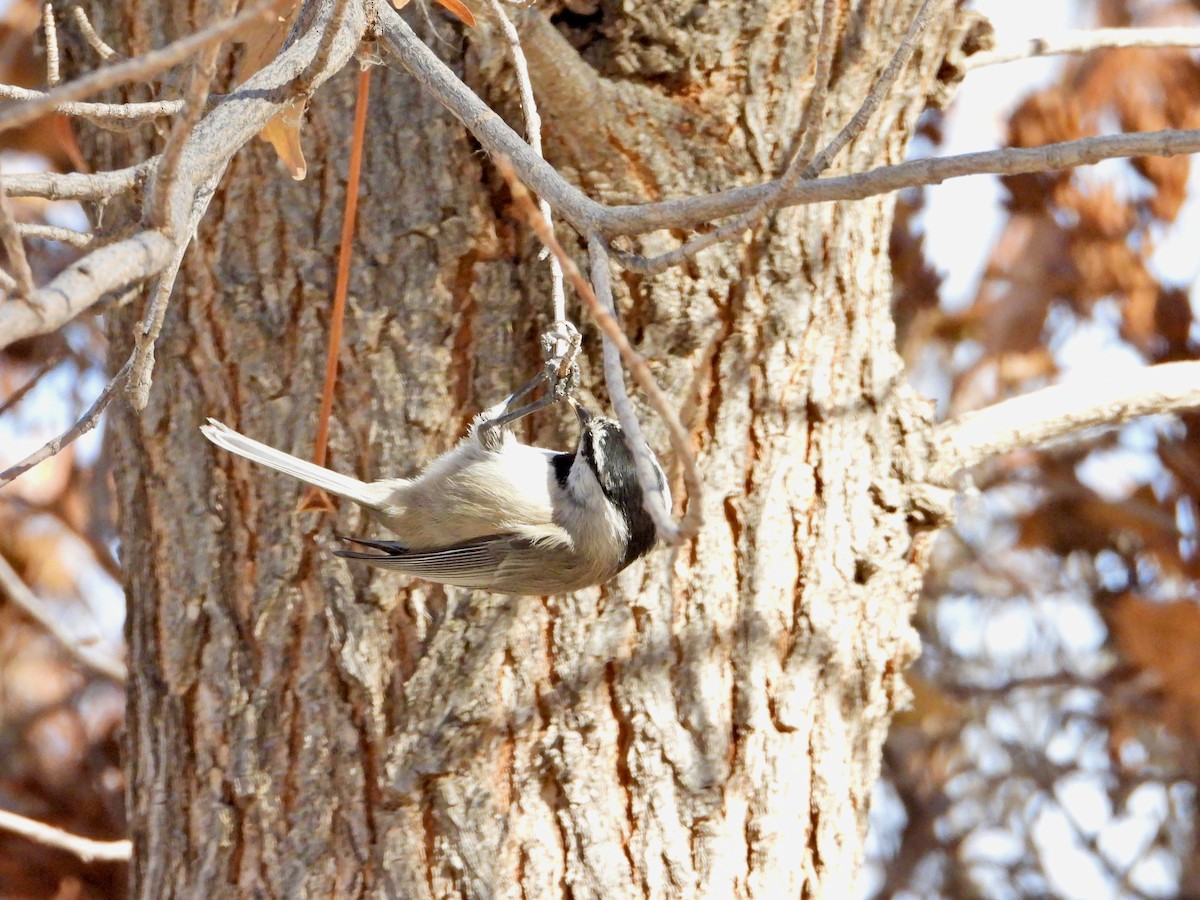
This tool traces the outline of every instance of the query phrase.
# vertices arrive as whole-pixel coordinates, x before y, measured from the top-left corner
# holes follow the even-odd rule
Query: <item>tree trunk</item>
[[[894,348],[887,253],[891,198],[783,210],[759,237],[708,250],[692,265],[649,279],[622,273],[615,284],[624,326],[688,416],[708,490],[703,533],[676,554],[662,549],[606,587],[559,598],[510,598],[440,588],[334,559],[334,533],[368,533],[358,510],[345,503],[336,518],[296,512],[302,486],[210,447],[197,430],[208,415],[301,457],[312,453],[345,184],[355,76],[345,71],[314,99],[304,131],[309,178],[293,184],[261,142],[239,154],[220,185],[185,263],[166,320],[148,409],[111,416],[129,607],[128,753],[135,892],[139,897],[210,896],[848,897],[855,882],[882,742],[917,643],[909,623],[931,520],[916,498],[925,458],[926,408],[907,388]],[[508,215],[505,185],[463,129],[404,73],[375,70],[355,259],[331,434],[330,467],[365,477],[408,474],[458,439],[471,416],[535,372],[549,315],[548,278],[531,235]],[[811,84],[821,4],[624,1],[547,19],[527,11],[521,28],[545,122],[548,160],[597,199],[618,203],[685,195],[773,178],[789,153]],[[861,103],[919,5],[917,0],[858,0],[844,17],[823,135],[831,137]],[[934,27],[869,128],[840,157],[843,172],[899,160],[945,55],[949,14]],[[513,124],[520,121],[500,34],[483,20],[462,42],[425,35],[442,57]],[[188,3],[91,3],[101,33],[130,54],[164,43],[189,28]],[[91,132],[84,139],[97,164],[129,164],[162,142],[147,128],[130,137]],[[526,438],[565,449],[575,435],[561,410],[532,421]],[[142,298],[111,313],[114,360],[126,355]],[[587,384],[603,399],[596,335],[589,330]],[[666,249],[678,236],[656,235],[644,249]],[[652,417],[645,416],[653,445],[667,447]]]

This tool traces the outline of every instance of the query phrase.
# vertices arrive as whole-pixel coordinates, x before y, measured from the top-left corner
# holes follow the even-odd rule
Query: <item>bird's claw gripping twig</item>
[[[492,409],[496,412],[480,425],[481,437],[486,438],[489,432],[563,400],[573,394],[578,385],[580,377],[578,360],[581,344],[581,337],[577,329],[567,321],[560,321],[549,331],[542,335],[541,342],[546,358],[542,371],[500,404]],[[521,407],[517,404],[542,384],[548,384],[546,393],[538,399]]]

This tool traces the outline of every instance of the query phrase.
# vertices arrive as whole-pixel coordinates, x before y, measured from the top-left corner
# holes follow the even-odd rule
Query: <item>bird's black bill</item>
[[[586,427],[595,416],[581,404],[573,398],[569,398],[571,404],[574,409],[581,426]]]

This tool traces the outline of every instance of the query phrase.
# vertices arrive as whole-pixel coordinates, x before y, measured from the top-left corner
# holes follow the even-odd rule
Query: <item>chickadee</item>
[[[251,439],[212,419],[200,430],[219,447],[360,504],[400,542],[348,539],[376,552],[336,551],[336,555],[445,584],[509,594],[544,595],[570,592],[606,582],[651,549],[656,539],[655,524],[645,509],[633,458],[619,423],[590,413],[571,399],[582,429],[575,453],[557,452],[520,443],[506,424],[517,416],[507,412],[519,394],[478,416],[457,446],[433,461],[414,479],[386,479],[368,483],[325,469]],[[666,491],[662,469],[654,462],[659,485]]]

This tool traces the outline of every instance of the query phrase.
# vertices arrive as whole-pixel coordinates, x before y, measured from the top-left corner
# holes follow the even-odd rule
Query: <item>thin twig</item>
[[[818,35],[818,43],[812,90],[806,104],[800,125],[802,140],[801,146],[789,162],[783,181],[802,162],[806,163],[813,158],[821,135],[828,94],[831,83],[832,64],[837,48],[838,23],[841,4],[838,0],[824,0]]]
[[[653,391],[647,390],[653,405],[668,424],[673,444],[685,473],[688,503],[684,521],[678,524],[673,519],[670,500],[654,469],[652,455],[626,387],[621,362],[626,351],[635,355],[628,360],[632,370],[639,361],[654,390],[658,388],[640,356],[625,342],[627,350],[619,346],[608,329],[602,327],[603,335],[602,350],[605,381],[613,408],[626,435],[627,445],[634,455],[639,485],[642,489],[644,503],[664,541],[674,544],[698,532],[701,521],[702,482],[692,453],[690,441],[664,393],[657,394],[662,405],[655,401]],[[623,340],[625,334],[620,330],[611,285],[611,267],[606,245],[601,237],[594,232],[588,237],[591,283],[598,304]],[[674,433],[677,426],[681,435]]]
[[[71,11],[77,25],[86,43],[106,62],[124,57],[103,40],[93,27],[84,9],[76,4]]]
[[[95,235],[58,226],[30,223],[32,224],[18,224],[17,229],[19,234],[26,239],[34,239],[59,242],[78,248],[86,248],[92,246],[95,242]]]
[[[132,854],[131,840],[101,841],[85,838],[5,810],[0,810],[0,829],[25,837],[40,844],[69,852],[85,862],[100,861],[111,862],[128,861]]]
[[[126,677],[126,668],[121,662],[84,645],[61,626],[46,605],[25,584],[6,558],[0,555],[0,585],[11,601],[42,626],[77,661],[86,667],[118,682],[123,682]]]
[[[685,262],[707,247],[735,238],[757,223],[766,212],[777,207],[782,199],[799,181],[814,179],[830,165],[844,147],[861,133],[894,85],[918,46],[919,39],[943,0],[924,0],[895,53],[852,118],[815,158],[809,159],[812,150],[798,153],[780,179],[773,183],[771,191],[735,220],[689,241],[677,249],[649,259],[637,255],[613,251],[621,265],[638,273],[653,274]],[[822,21],[817,78],[812,100],[820,104],[815,119],[823,109],[833,54],[836,47],[836,31],[831,16],[833,3],[827,1]],[[819,132],[819,122],[815,122],[805,134],[805,144],[814,146]],[[815,108],[811,101],[805,115],[806,122]],[[823,67],[824,88],[820,82]]]
[[[540,213],[535,202],[520,181],[506,158],[498,156],[494,161],[509,187],[518,210],[540,239],[556,256],[591,316],[606,338],[614,344],[652,406],[666,423],[673,448],[683,468],[688,495],[687,512],[679,525],[671,519],[670,510],[663,510],[662,493],[652,468],[643,465],[645,440],[641,436],[635,417],[630,417],[632,448],[638,461],[638,479],[661,537],[665,542],[674,544],[689,539],[697,533],[701,522],[701,479],[690,445],[690,440],[667,396],[658,385],[644,358],[632,347],[612,312],[598,298],[596,293],[558,241]],[[606,268],[599,266],[596,270],[606,295],[612,296],[607,286]],[[602,245],[597,244],[600,263],[607,264]]]
[[[1116,158],[1145,157],[1169,157],[1182,154],[1200,153],[1200,130],[1164,130],[1160,131],[1092,137],[1031,148],[1011,148],[936,158],[927,158],[869,170],[859,174],[802,181],[780,198],[780,207],[823,202],[863,199],[907,188],[937,184],[953,178],[986,174],[1009,175],[1068,169]],[[600,221],[603,235],[640,234],[667,228],[689,228],[742,212],[757,203],[776,183],[771,182],[760,185],[736,188],[707,195],[646,204],[605,207],[589,212],[588,221]],[[570,215],[561,207],[557,207],[574,225],[574,208]]]
[[[123,62],[101,69],[49,91],[39,99],[6,108],[0,112],[0,131],[5,131],[36,120],[65,102],[78,100],[103,90],[134,80],[142,80],[176,65],[195,53],[213,44],[222,42],[255,22],[269,20],[288,0],[263,0],[244,12],[187,36],[162,48]]]
[[[28,393],[38,386],[44,376],[57,367],[62,360],[64,354],[58,353],[42,363],[29,379],[0,402],[0,415],[3,415],[20,403]]]
[[[52,2],[44,2],[43,7],[42,24],[46,47],[46,76],[48,86],[52,88],[58,85],[61,81],[59,47],[55,15]]]
[[[132,354],[121,369],[116,373],[82,417],[64,433],[16,464],[0,472],[0,487],[4,486],[41,462],[60,452],[63,448],[91,430],[99,423],[99,418],[118,390],[122,389],[132,367],[133,359]]]
[[[500,0],[488,0],[507,43],[516,75],[525,123],[526,138],[534,154],[544,159],[541,136],[541,119],[538,111],[530,77],[528,65],[517,30]],[[563,323],[567,320],[562,267],[557,258],[544,247],[543,255],[550,254],[552,311],[555,323]],[[539,209],[549,228],[553,229],[552,208],[546,200],[538,198]],[[566,352],[566,341],[560,341],[554,352],[560,356]]]
[[[132,356],[133,367],[125,389],[130,403],[137,410],[143,410],[148,402],[155,357],[154,348],[162,327],[170,297],[190,241],[210,203],[220,177],[218,173],[211,176],[195,193],[191,210],[184,223],[177,223],[172,231],[181,236],[173,240],[172,254],[167,264],[158,275],[147,311],[135,331],[135,349]]]
[[[1200,48],[1200,28],[1188,27],[1162,27],[1158,28],[1102,28],[1089,30],[1067,31],[1057,35],[1026,40],[1012,46],[974,54],[965,59],[965,68],[969,71],[983,67],[1036,57],[1056,55],[1082,54],[1102,49],[1140,47],[1149,48]]]
[[[185,143],[203,113],[205,104],[216,70],[217,55],[223,41],[213,41],[203,48],[185,92],[183,114],[174,121],[162,152],[151,191],[148,213],[148,220],[152,227],[169,230],[173,224],[169,212],[169,198]],[[219,9],[213,15],[214,23],[210,23],[205,30],[210,30],[217,24],[228,19],[237,0],[221,0]],[[179,240],[187,240],[184,235],[173,235]],[[235,32],[226,36],[233,37]]]
[[[103,121],[108,120],[122,122],[154,119],[178,114],[184,107],[183,101],[169,101],[114,103],[64,101],[51,103],[45,111]],[[13,85],[0,84],[0,99],[6,99],[27,103],[44,101],[50,94]]]
[[[148,400],[154,363],[154,346],[161,332],[175,278],[200,216],[208,204],[203,202],[199,215],[194,207],[185,231],[179,232],[173,214],[172,193],[177,179],[179,166],[187,141],[201,117],[215,72],[221,42],[214,42],[203,48],[186,89],[184,113],[173,123],[158,164],[148,203],[147,218],[150,225],[165,232],[174,239],[176,245],[172,262],[160,276],[147,309],[135,332],[135,345],[132,369],[127,386],[134,408],[143,409]],[[222,0],[213,16],[218,22],[229,17],[233,10],[234,0]]]
[[[805,180],[813,179],[827,168],[847,144],[861,133],[884,100],[917,48],[920,37],[940,6],[945,4],[948,0],[924,0],[894,55],[883,72],[875,82],[867,97],[846,126],[826,145],[818,156],[805,168],[800,177]]]
[[[18,296],[28,303],[32,303],[36,288],[32,271],[28,261],[9,199],[6,195],[2,181],[0,184],[0,241],[3,245],[14,277]]]
[[[82,200],[107,200],[136,186],[138,182],[155,164],[157,157],[147,162],[123,169],[94,173],[58,173],[52,172],[20,173],[4,176],[4,186],[9,197],[35,197],[53,200],[71,199]]]
[[[1119,378],[1070,381],[999,402],[944,423],[937,428],[934,436],[939,448],[933,481],[947,484],[956,472],[1011,450],[1031,448],[1072,437],[1088,429],[1116,425],[1135,417],[1200,408],[1200,360],[1159,364],[1124,373]]]

